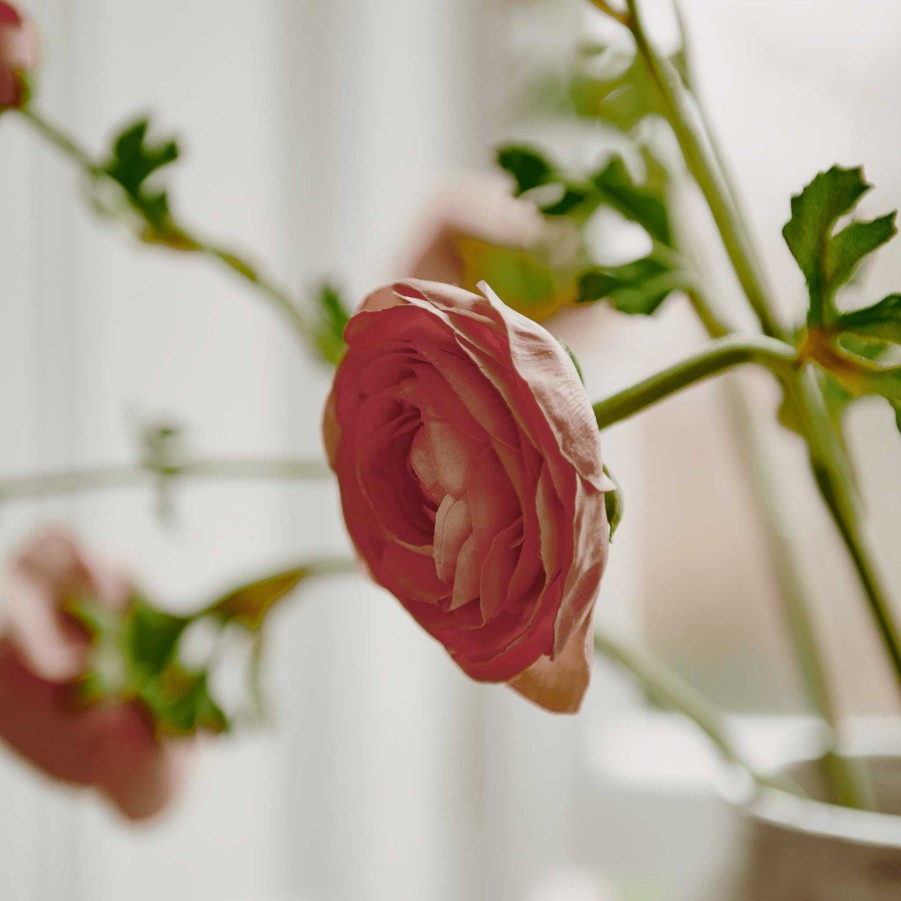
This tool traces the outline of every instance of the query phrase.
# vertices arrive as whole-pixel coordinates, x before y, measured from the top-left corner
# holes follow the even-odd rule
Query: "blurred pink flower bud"
[[[27,102],[27,90],[25,78],[37,63],[37,42],[31,22],[12,5],[0,0],[0,110],[21,107]]]
[[[0,638],[0,736],[15,752],[52,777],[68,783],[93,787],[111,800],[125,817],[138,820],[156,814],[170,801],[179,786],[180,758],[188,743],[158,739],[146,710],[134,703],[114,702],[85,706],[78,698],[78,682],[85,672],[90,642],[81,628],[62,611],[64,604],[82,597],[115,609],[127,603],[131,589],[125,577],[115,569],[87,557],[71,535],[61,530],[46,530],[31,539],[10,563],[5,589],[6,619]]]
[[[420,230],[422,237],[402,266],[404,276],[448,283],[476,292],[479,282],[484,280],[492,286],[510,307],[536,321],[543,321],[575,301],[576,289],[573,267],[579,248],[578,233],[568,221],[548,222],[531,202],[513,197],[502,179],[470,176],[436,198]]]

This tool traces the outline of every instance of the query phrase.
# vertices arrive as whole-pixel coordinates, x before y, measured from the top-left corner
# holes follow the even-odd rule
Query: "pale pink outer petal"
[[[589,611],[583,624],[572,636],[560,654],[553,660],[548,657],[541,658],[509,683],[512,688],[541,707],[556,713],[574,714],[579,711],[590,681],[593,661],[593,632],[592,619]]]

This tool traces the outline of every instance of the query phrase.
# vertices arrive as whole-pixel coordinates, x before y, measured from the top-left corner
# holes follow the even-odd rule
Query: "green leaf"
[[[569,185],[564,185],[563,193],[560,199],[541,206],[541,212],[545,215],[553,217],[565,216],[571,214],[589,198],[590,193],[582,188]]]
[[[666,245],[671,245],[672,237],[666,205],[662,196],[647,187],[635,185],[622,158],[617,156],[611,159],[604,168],[591,177],[591,181],[607,204],[619,212],[628,219],[641,225],[652,237]]]
[[[619,311],[630,314],[651,315],[673,291],[685,286],[685,278],[653,255],[624,265],[612,267],[597,267],[586,271],[580,276],[577,303],[607,300]]]
[[[894,213],[869,222],[853,222],[836,235],[832,232],[839,218],[852,210],[860,198],[871,186],[865,182],[861,168],[845,169],[834,165],[829,171],[819,173],[800,193],[791,199],[791,218],[783,229],[783,235],[806,280],[810,297],[808,323],[812,326],[830,325],[835,316],[835,296],[839,288],[850,279],[861,260],[891,238],[895,232]]]
[[[149,119],[142,118],[124,128],[114,140],[112,159],[107,163],[106,170],[130,195],[138,196],[146,180],[154,173],[178,159],[180,152],[177,144],[173,139],[155,143],[148,142]]]
[[[127,640],[132,662],[144,676],[157,674],[163,670],[176,654],[179,640],[189,622],[187,618],[171,614],[153,607],[143,597],[137,596],[131,601],[127,621]]]
[[[648,115],[665,115],[664,102],[642,56],[635,52],[626,66],[618,49],[601,46],[587,49],[582,55],[568,85],[569,99],[578,115],[598,119],[623,132],[630,132]],[[606,68],[610,74],[596,74],[599,68]],[[675,57],[670,59],[679,69],[680,63]]]
[[[870,339],[877,339],[901,345],[901,294],[892,294],[870,307],[841,315],[838,320],[838,326],[844,332]]]
[[[173,223],[167,191],[153,186],[154,175],[178,159],[180,152],[177,142],[170,139],[154,141],[149,138],[149,119],[141,118],[125,127],[114,139],[111,155],[102,170],[122,187],[132,207],[146,224],[142,236],[145,241],[187,251],[195,251],[199,249],[197,244]]]
[[[236,623],[253,632],[260,630],[268,614],[275,604],[298,586],[311,572],[310,567],[298,567],[257,580],[241,586],[227,593],[209,606],[206,611],[224,623]]]
[[[496,161],[499,167],[509,173],[514,179],[516,183],[515,195],[518,196],[532,189],[554,181],[556,177],[554,168],[550,164],[536,149],[523,145],[507,145],[498,149],[496,156]]]
[[[314,338],[320,357],[329,364],[336,365],[342,359],[345,349],[344,332],[350,316],[338,290],[328,283],[323,283],[317,293],[318,319]]]

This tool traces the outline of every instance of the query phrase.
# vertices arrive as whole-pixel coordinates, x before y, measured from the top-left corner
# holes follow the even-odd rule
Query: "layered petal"
[[[586,661],[573,647],[582,647],[608,552],[604,494],[610,487],[602,468],[599,439],[591,408],[571,359],[546,330],[505,306],[485,285],[483,297],[453,286],[409,280],[376,291],[365,300],[345,331],[348,350],[338,370],[322,424],[326,451],[340,484],[343,511],[349,533],[374,579],[388,589],[471,677],[484,681],[516,681],[517,690],[551,710],[575,711],[589,679]]]

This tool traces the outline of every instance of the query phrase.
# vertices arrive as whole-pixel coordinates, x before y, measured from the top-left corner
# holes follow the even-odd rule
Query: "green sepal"
[[[563,349],[571,360],[583,386],[585,385],[585,380],[582,368],[574,352],[565,340],[558,336],[554,336],[558,343]]]
[[[337,365],[343,357],[346,347],[344,339],[344,331],[350,318],[350,314],[343,302],[340,292],[331,284],[323,283],[316,293],[318,315],[314,337],[316,348],[323,361],[332,365]]]
[[[616,488],[605,492],[604,496],[606,516],[609,526],[609,539],[612,543],[614,535],[622,520],[625,508],[622,488],[620,483],[605,464],[603,471]]]
[[[783,229],[783,235],[806,280],[810,299],[808,324],[815,327],[830,326],[836,318],[835,296],[839,288],[850,280],[861,260],[895,235],[894,213],[868,222],[854,221],[836,234],[832,232],[840,217],[850,212],[870,186],[865,182],[861,167],[849,169],[834,166],[827,171],[819,173],[800,193],[791,199],[791,218]]]

